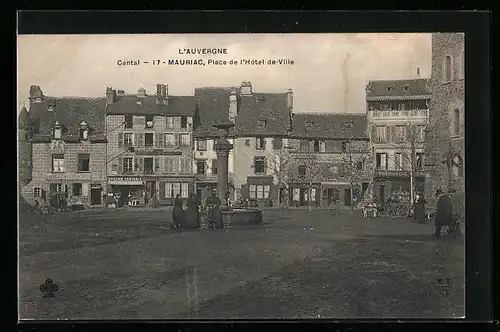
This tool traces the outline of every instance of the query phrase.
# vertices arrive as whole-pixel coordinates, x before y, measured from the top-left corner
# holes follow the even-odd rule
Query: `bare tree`
[[[320,180],[323,169],[321,161],[319,159],[317,154],[297,154],[294,159],[292,170],[292,175],[300,180],[305,181],[308,185],[308,199],[309,211],[312,211],[312,205],[311,194],[313,187],[313,183]]]
[[[369,142],[363,141],[359,141],[349,138],[342,143],[342,150],[340,159],[339,170],[340,176],[348,181],[350,190],[351,212],[354,207],[354,188],[360,188],[363,181],[368,179],[367,173],[370,166],[371,154]]]
[[[293,161],[290,154],[288,150],[283,148],[281,149],[275,149],[271,152],[269,152],[266,159],[267,165],[268,170],[273,177],[276,183],[278,190],[278,206],[281,207],[282,206],[281,195],[281,189],[284,188],[287,193],[289,189],[289,182],[291,175],[291,168],[293,164]]]
[[[391,133],[391,137],[392,143],[390,143],[396,150],[400,154],[401,158],[400,160],[394,159],[395,165],[400,170],[409,172],[410,190],[410,203],[414,203],[415,179],[416,174],[423,168],[423,161],[421,155],[417,156],[418,145],[424,142],[425,124],[416,123],[409,118],[406,121],[396,126],[396,132]]]
[[[342,135],[344,139],[342,143],[342,148],[340,158],[339,170],[340,176],[348,181],[350,189],[351,212],[354,207],[354,188],[360,188],[362,180],[368,180],[370,177],[369,171],[371,167],[370,163],[372,156],[369,140],[362,140],[362,137],[356,137],[354,124],[353,121],[347,121],[342,128]]]

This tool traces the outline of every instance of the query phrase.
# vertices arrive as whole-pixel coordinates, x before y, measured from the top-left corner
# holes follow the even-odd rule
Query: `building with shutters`
[[[385,201],[390,197],[394,196],[410,197],[410,189],[412,186],[415,192],[424,193],[424,147],[425,131],[429,116],[429,102],[431,98],[430,79],[420,78],[420,71],[417,67],[417,77],[413,79],[397,80],[387,80],[369,81],[366,87],[367,116],[371,133],[371,140],[374,151],[374,193],[378,199]]]
[[[192,143],[192,134],[195,124],[196,103],[192,96],[174,96],[168,95],[168,86],[158,83],[156,94],[148,95],[142,87],[133,95],[107,88],[106,93],[106,135],[108,140],[107,155],[108,194],[113,194],[119,197],[120,201],[125,204],[134,201],[138,201],[143,205],[149,197],[156,194],[161,204],[171,205],[177,194],[186,199],[194,190],[194,185]]]
[[[276,204],[279,192],[276,178],[269,166],[269,159],[273,157],[274,151],[282,148],[282,139],[287,137],[290,127],[293,104],[293,94],[291,90],[281,93],[262,93],[253,91],[251,82],[244,82],[238,87],[205,87],[195,89],[195,96],[199,113],[200,125],[194,132],[195,140],[195,158],[196,190],[202,200],[210,189],[216,187],[217,162],[213,143],[219,134],[213,125],[217,123],[232,121],[236,126],[230,130],[228,139],[234,147],[229,156],[229,179],[233,200],[244,199],[255,199],[261,204],[271,201]]]
[[[366,194],[372,180],[372,155],[366,115],[353,113],[309,112],[293,114],[292,129],[284,143],[292,159],[289,180],[289,201],[291,206],[305,206],[311,204],[315,206],[327,206],[337,201],[346,206],[351,206],[354,201],[359,201],[362,196]]]
[[[425,190],[425,197],[431,206],[435,206],[435,193],[437,189],[447,190],[451,188],[456,189],[464,205],[465,179],[464,165],[465,155],[464,135],[465,131],[464,81],[465,75],[464,33],[433,33],[432,38],[432,65],[431,78],[432,96],[430,104],[429,124],[426,136],[425,149],[426,160],[425,165],[426,173]]]
[[[49,203],[57,196],[66,196],[71,202],[88,206],[102,206],[102,191],[106,184],[106,138],[104,134],[104,114],[105,98],[49,97],[44,95],[39,86],[32,86],[30,90],[30,108],[29,115],[32,127],[31,147],[32,145],[31,181],[21,189],[22,195],[31,205],[37,200],[42,203]]]

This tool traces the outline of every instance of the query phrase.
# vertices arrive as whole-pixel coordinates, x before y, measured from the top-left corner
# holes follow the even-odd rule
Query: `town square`
[[[232,36],[73,36],[66,39],[48,36],[22,36],[19,53],[23,66],[18,113],[19,297],[20,318],[28,319],[190,319],[389,318],[459,318],[465,315],[465,181],[464,34],[458,33],[396,34],[364,34]],[[52,67],[38,69],[28,61],[34,46],[41,42],[75,51],[75,56],[58,55],[70,70],[51,72]],[[69,66],[80,57],[93,57],[101,47],[103,56],[95,70],[83,70]],[[192,55],[177,50],[201,50],[200,39],[226,51]],[[140,50],[148,45],[162,54],[152,63]],[[307,47],[323,50],[316,61],[308,61]],[[132,57],[140,65],[124,66],[116,63]],[[254,66],[245,59],[272,59]],[[203,65],[193,64],[201,56]]]

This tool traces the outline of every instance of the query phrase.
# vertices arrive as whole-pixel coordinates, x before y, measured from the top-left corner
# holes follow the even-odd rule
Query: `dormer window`
[[[406,93],[407,92],[409,91],[409,86],[404,86],[403,89]]]
[[[79,136],[81,140],[86,140],[88,139],[89,129],[88,123],[84,121],[83,120],[80,124],[80,134]]]
[[[48,105],[47,110],[49,112],[55,111],[54,110],[54,105]]]
[[[393,90],[394,89],[390,86],[389,86],[386,88],[388,92],[392,92]]]
[[[154,120],[153,116],[146,116],[146,128],[153,128],[153,118]]]
[[[53,139],[60,140],[62,137],[62,126],[56,121],[53,127]]]
[[[138,105],[142,105],[142,100],[140,99],[138,99],[136,103]]]
[[[264,129],[266,125],[266,120],[260,120],[259,119],[258,124],[259,129]]]
[[[311,121],[306,121],[305,126],[306,130],[311,130],[313,127],[313,122]]]

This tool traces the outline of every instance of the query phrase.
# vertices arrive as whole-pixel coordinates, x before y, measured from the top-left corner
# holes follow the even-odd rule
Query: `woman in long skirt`
[[[183,202],[180,194],[177,194],[177,195],[174,201],[173,215],[173,219],[174,225],[177,228],[182,228],[184,224],[185,220],[185,213],[183,209]]]

